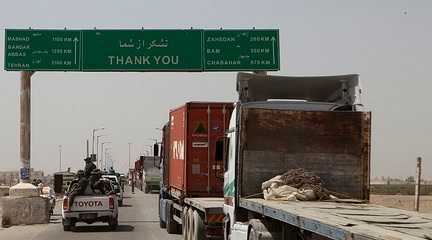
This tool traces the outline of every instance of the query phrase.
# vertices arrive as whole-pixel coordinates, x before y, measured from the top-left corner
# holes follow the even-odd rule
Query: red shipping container
[[[233,110],[233,103],[223,102],[189,102],[183,106],[170,111],[169,132],[169,145],[170,149],[169,160],[169,185],[171,194],[178,197],[192,197],[223,196],[224,152],[224,135],[228,128],[230,117]]]

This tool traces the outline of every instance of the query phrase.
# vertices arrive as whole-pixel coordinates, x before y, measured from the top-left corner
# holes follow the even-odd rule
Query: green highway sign
[[[275,70],[279,70],[279,32],[276,30],[204,30],[204,69],[208,71],[234,71]]]
[[[183,30],[149,30],[145,29],[135,30],[57,30],[7,29],[5,36],[5,70],[12,71],[30,70],[35,71],[176,71],[265,71],[279,70],[280,61],[279,50],[279,30],[197,30],[193,29]]]
[[[24,70],[51,71],[49,70],[70,71],[80,71],[81,67],[81,31],[75,30],[6,30],[5,39],[5,70],[11,70],[15,71]]]
[[[202,31],[198,30],[83,30],[83,38],[84,42],[83,49],[83,71],[202,71],[202,66],[201,56],[202,52],[201,37]]]

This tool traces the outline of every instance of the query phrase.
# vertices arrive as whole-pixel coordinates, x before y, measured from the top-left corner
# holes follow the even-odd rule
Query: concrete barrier
[[[50,207],[48,199],[40,197],[4,197],[1,199],[2,213],[1,225],[5,227],[16,225],[21,225],[40,224],[49,223],[49,213]]]
[[[7,196],[9,195],[9,188],[10,190],[9,186],[0,186],[0,197]]]

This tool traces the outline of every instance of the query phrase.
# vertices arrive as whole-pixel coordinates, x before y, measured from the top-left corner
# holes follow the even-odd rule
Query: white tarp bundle
[[[325,189],[321,187],[321,181],[319,177],[312,174],[306,172],[302,169],[294,169],[287,172],[282,175],[278,175],[269,180],[262,183],[262,188],[265,201],[266,200],[291,201],[298,201],[296,200],[304,201],[327,200],[333,200],[338,199],[332,195]]]
[[[302,189],[300,190],[291,186],[283,184],[281,179],[281,175],[279,175],[267,181],[262,184],[262,188],[265,200],[293,201],[300,200],[305,201],[309,201],[318,200],[313,190],[307,189]]]

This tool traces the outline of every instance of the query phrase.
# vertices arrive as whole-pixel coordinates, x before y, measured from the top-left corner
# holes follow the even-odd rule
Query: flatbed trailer
[[[270,201],[258,198],[253,198],[249,199],[241,199],[239,203],[240,207],[272,219],[276,219],[287,224],[306,230],[331,239],[344,240],[416,240],[432,239],[432,215],[385,207],[377,205],[364,203],[335,202],[283,201]]]

